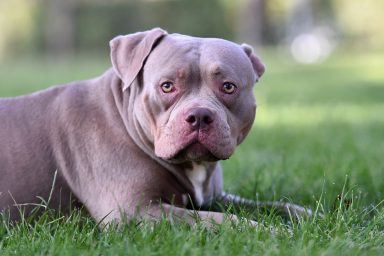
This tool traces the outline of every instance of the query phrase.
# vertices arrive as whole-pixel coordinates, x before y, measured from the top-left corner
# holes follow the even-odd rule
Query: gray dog
[[[226,205],[233,203],[255,207],[269,206],[296,216],[308,212],[303,208],[293,204],[277,203],[256,203],[224,193],[222,189],[222,176],[219,160],[228,159],[250,130],[254,120],[256,107],[252,86],[264,72],[264,66],[254,54],[251,47],[219,39],[206,39],[168,33],[158,28],[152,30],[114,38],[110,43],[113,67],[97,78],[55,87],[26,96],[0,100],[0,210],[9,209],[12,221],[20,218],[20,212],[27,214],[42,200],[49,201],[49,206],[67,212],[74,203],[81,203],[97,221],[109,222],[115,220],[139,218],[152,219],[180,217],[193,224],[196,213],[202,219],[221,223],[224,217],[222,213],[202,210],[216,200]]]

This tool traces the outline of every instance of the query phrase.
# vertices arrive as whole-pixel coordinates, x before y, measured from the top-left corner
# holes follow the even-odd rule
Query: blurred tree
[[[0,29],[1,33],[0,40],[0,60],[3,58],[8,57],[16,52],[23,53],[25,49],[30,42],[33,35],[33,31],[35,30],[35,24],[33,19],[37,6],[36,1],[32,0],[11,0],[13,1],[0,0]]]
[[[267,37],[269,24],[267,17],[267,12],[266,7],[267,5],[266,0],[247,0],[241,2],[238,12],[237,22],[236,26],[237,32],[237,36],[249,44],[256,45],[262,45],[267,43],[268,35]]]
[[[334,9],[338,11],[335,14],[339,25],[344,35],[349,42],[364,48],[369,48],[373,47],[378,48],[384,48],[384,1],[380,0],[349,1],[347,0],[333,0]]]
[[[315,24],[314,15],[313,4],[314,0],[294,0],[290,6],[287,12],[287,22],[285,23],[286,27],[285,30],[286,38],[290,41],[299,34],[303,33],[307,33],[311,32],[314,28]]]
[[[75,2],[72,0],[44,0],[45,6],[47,6],[45,16],[46,16],[44,25],[45,33],[45,40],[47,53],[51,55],[57,55],[70,54],[74,52],[74,31],[75,33],[74,18]]]
[[[111,3],[106,1],[92,2],[92,4],[87,0],[77,1],[74,17],[76,30],[75,34],[76,42],[76,47],[83,50],[98,50],[102,47],[107,46],[107,42],[114,36],[121,34],[125,34],[148,29],[155,27],[161,27],[171,32],[183,33],[198,36],[221,37],[232,39],[233,35],[232,25],[226,17],[226,13],[223,6],[219,0],[196,0],[192,1],[186,0],[174,0],[140,1],[136,0],[126,1],[116,0]]]
[[[384,11],[384,1],[380,0],[351,1],[347,0],[240,0],[236,1],[228,0],[114,0],[107,1],[100,0],[0,0],[0,58],[6,55],[30,53],[68,54],[75,53],[97,52],[101,50],[105,53],[107,49],[109,40],[116,35],[145,30],[154,27],[162,27],[170,32],[175,32],[205,37],[221,37],[257,45],[277,45],[286,39],[320,26],[328,28],[339,34],[339,38],[347,42],[367,48],[372,47],[384,47]]]

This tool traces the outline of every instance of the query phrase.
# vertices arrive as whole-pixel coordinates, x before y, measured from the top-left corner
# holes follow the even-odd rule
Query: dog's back
[[[70,191],[62,176],[57,170],[57,165],[52,144],[52,130],[57,120],[56,114],[58,97],[63,94],[66,88],[65,86],[58,86],[43,91],[20,97],[0,99],[0,195],[0,211],[10,207],[12,220],[18,218],[18,211],[29,211],[34,208],[39,204],[48,202],[55,208],[67,208],[70,195]]]

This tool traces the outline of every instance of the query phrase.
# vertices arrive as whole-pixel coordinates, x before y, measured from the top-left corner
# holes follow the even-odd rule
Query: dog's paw
[[[291,219],[297,220],[303,218],[310,218],[314,216],[314,215],[311,209],[300,206],[295,204],[289,203],[277,203],[279,204],[278,207],[276,207],[282,214]]]

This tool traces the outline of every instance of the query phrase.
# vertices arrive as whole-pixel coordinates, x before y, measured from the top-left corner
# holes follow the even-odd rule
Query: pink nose
[[[187,113],[185,121],[189,124],[191,128],[196,129],[203,129],[209,126],[214,120],[214,113],[210,110],[206,108],[193,108]]]

